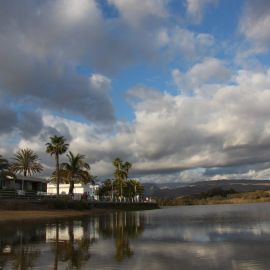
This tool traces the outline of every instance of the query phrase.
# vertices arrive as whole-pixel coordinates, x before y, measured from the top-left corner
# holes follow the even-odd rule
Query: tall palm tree
[[[114,177],[120,188],[119,187],[120,191],[119,194],[121,199],[123,195],[123,183],[125,178],[123,168],[123,163],[121,159],[119,158],[117,158],[112,162],[115,168]]]
[[[11,165],[11,171],[15,173],[19,173],[26,177],[26,176],[30,176],[34,174],[42,172],[43,168],[43,167],[40,162],[39,159],[38,155],[31,149],[27,148],[23,149],[19,149],[15,154],[14,159],[13,157],[14,162]]]
[[[137,180],[135,179],[129,179],[128,181],[127,179],[125,190],[125,195],[131,199],[131,198],[136,199],[134,198],[138,195],[143,195],[144,189],[143,185]]]
[[[122,167],[123,170],[125,175],[125,180],[127,180],[129,171],[132,167],[132,164],[128,162],[125,162]]]
[[[113,160],[113,164],[115,168],[114,176],[118,183],[120,187],[120,196],[122,199],[123,195],[123,186],[126,181],[127,181],[129,170],[131,169],[132,165],[131,163],[127,162],[123,163],[123,161],[119,158],[115,158],[117,159]]]
[[[57,196],[59,196],[59,190],[60,176],[59,172],[60,168],[59,163],[59,156],[63,154],[67,151],[69,144],[65,143],[66,139],[62,136],[58,136],[54,135],[56,136],[50,137],[50,142],[46,143],[47,149],[46,147],[46,152],[50,154],[55,156],[56,166],[57,193]]]
[[[68,155],[67,153],[68,162],[63,163],[61,164],[61,168],[65,171],[70,183],[69,194],[73,195],[74,186],[74,182],[77,181],[82,181],[88,179],[89,179],[90,172],[89,174],[90,166],[85,160],[85,156],[79,154],[75,155],[71,152],[69,151]]]

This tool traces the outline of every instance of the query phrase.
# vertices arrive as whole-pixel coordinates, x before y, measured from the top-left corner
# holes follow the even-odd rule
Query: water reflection
[[[13,224],[13,226],[4,223],[0,225],[0,233],[1,231],[0,240],[0,269],[22,269],[20,270],[28,269],[32,269],[37,259],[40,255],[40,249],[35,246],[38,242],[45,241],[46,237],[45,230],[38,226],[33,231],[32,224],[24,224],[22,230],[21,224]]]
[[[270,269],[270,204],[261,204],[259,205],[231,206],[219,206],[177,207],[151,211],[139,212],[118,212],[103,216],[92,218],[47,221],[16,223],[0,223],[0,269],[83,269],[145,269],[149,270],[170,269],[183,269],[188,270],[192,269],[247,270]]]
[[[134,250],[130,247],[130,243],[129,238],[135,238],[143,232],[144,228],[144,221],[143,217],[135,213],[131,214],[126,212],[118,212],[103,219],[100,219],[99,227],[99,231],[104,237],[115,238],[115,259],[120,262],[125,258],[131,257],[134,253]]]
[[[137,212],[131,213],[117,212],[109,215],[92,218],[85,218],[81,220],[71,220],[48,222],[39,222],[35,224],[29,222],[8,224],[4,223],[0,224],[0,269],[33,269],[37,268],[42,269],[83,269],[86,264],[91,260],[91,247],[98,243],[99,241],[107,239],[114,242],[115,249],[115,253],[114,257],[115,261],[120,262],[134,254],[134,250],[131,246],[130,239],[134,239],[143,232],[144,224],[144,218]]]

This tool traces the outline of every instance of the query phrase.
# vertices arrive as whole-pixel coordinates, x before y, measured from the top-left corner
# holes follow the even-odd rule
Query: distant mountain
[[[217,187],[221,188],[225,190],[233,189],[238,192],[248,192],[258,190],[270,190],[270,180],[252,180],[240,179],[238,180],[219,180],[203,181],[187,184],[174,183],[164,184],[148,183],[144,183],[144,190],[145,196],[149,197],[149,196],[153,197],[164,198],[173,198],[182,196],[195,195],[200,193],[205,192],[213,188]]]

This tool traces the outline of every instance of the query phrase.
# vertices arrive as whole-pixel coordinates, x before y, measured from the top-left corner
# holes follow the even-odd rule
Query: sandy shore
[[[26,210],[20,211],[14,210],[0,210],[0,222],[7,221],[11,221],[32,220],[40,219],[61,218],[77,217],[88,216],[92,216],[101,215],[109,213],[114,210],[108,209],[96,209],[92,210],[79,211],[73,210],[55,210],[34,211]]]

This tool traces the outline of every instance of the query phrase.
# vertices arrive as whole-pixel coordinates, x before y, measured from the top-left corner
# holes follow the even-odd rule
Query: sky
[[[270,179],[270,1],[265,0],[72,0],[0,0],[0,154],[11,160],[17,149],[29,147],[38,154],[44,167],[43,176],[49,176],[54,168],[54,161],[45,151],[45,144],[52,135],[62,135],[67,139],[71,151],[85,155],[94,174],[101,180],[111,177],[113,171],[112,160],[118,157],[133,164],[131,175],[145,182],[165,183],[170,182],[188,183],[200,180],[223,179]]]

